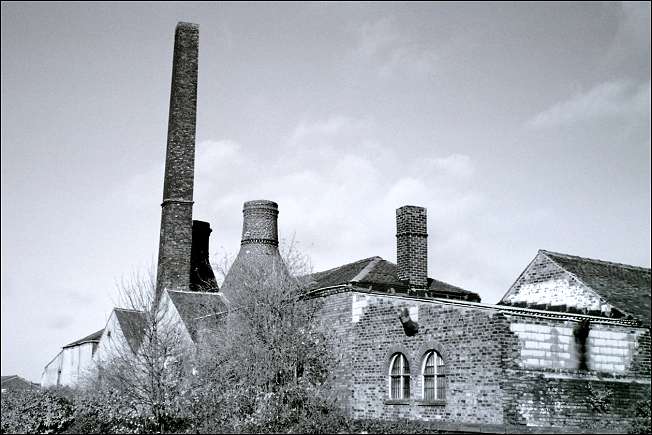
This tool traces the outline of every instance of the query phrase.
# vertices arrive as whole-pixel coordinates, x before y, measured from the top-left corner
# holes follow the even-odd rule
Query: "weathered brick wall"
[[[601,310],[600,298],[574,277],[564,270],[543,254],[539,253],[528,267],[513,285],[507,295],[503,298],[503,302],[512,303],[523,302],[533,304],[565,305],[579,309]]]
[[[529,317],[510,316],[513,321],[510,326],[510,330],[515,333],[519,340],[520,355],[516,360],[519,367],[530,368],[569,370],[573,371],[578,368],[579,356],[579,349],[573,334],[573,328],[577,325],[577,321],[563,320],[533,319]],[[639,342],[646,333],[645,329],[595,323],[590,325],[586,348],[586,357],[588,370],[613,375],[626,375],[631,374],[635,354],[640,356]]]
[[[583,432],[605,431],[615,433],[627,431],[633,414],[631,406],[638,401],[650,399],[650,384],[618,381],[607,378],[595,379],[548,377],[538,371],[507,371],[506,375],[511,379],[505,386],[505,423],[509,431],[514,432],[533,431],[537,429],[547,429],[554,432]]]
[[[585,431],[603,430],[616,432],[626,430],[632,414],[630,407],[636,402],[650,397],[650,334],[648,329],[596,323],[591,324],[586,346],[587,370],[579,370],[580,348],[573,335],[573,329],[577,322],[571,320],[538,318],[529,316],[506,315],[510,322],[510,335],[506,336],[504,386],[505,425],[513,431],[520,431],[547,428],[556,431]]]
[[[339,403],[346,412],[351,413],[351,403],[353,387],[352,382],[353,371],[352,367],[353,353],[352,347],[353,337],[352,333],[353,325],[351,321],[352,312],[351,293],[336,293],[311,300],[317,310],[316,319],[331,348],[330,362],[333,366],[330,379]]]
[[[493,431],[583,431],[591,421],[591,430],[622,430],[627,426],[631,401],[650,397],[650,330],[619,325],[592,324],[587,343],[589,371],[577,371],[578,354],[572,331],[576,322],[568,319],[548,319],[506,312],[497,308],[465,306],[434,301],[424,301],[396,295],[378,295],[352,289],[320,297],[322,304],[318,319],[340,359],[335,381],[352,418],[389,420],[410,419],[435,422],[443,428]],[[425,353],[430,349],[438,351],[446,362],[446,397],[444,402],[423,402],[421,366]],[[389,401],[389,360],[396,351],[407,356],[410,367],[410,399]],[[400,308],[407,308],[411,319],[419,324],[419,333],[407,337],[398,316]]]

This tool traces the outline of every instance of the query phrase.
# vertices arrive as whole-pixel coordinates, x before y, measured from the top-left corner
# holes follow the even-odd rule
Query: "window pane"
[[[435,393],[435,377],[433,376],[424,376],[424,399],[427,400],[433,400],[436,398]]]
[[[409,365],[405,356],[401,354],[400,354],[403,364],[403,374],[410,374]]]
[[[424,375],[433,375],[435,372],[434,357],[434,353],[430,352],[427,356],[424,368]]]
[[[400,353],[396,353],[392,358],[390,370],[390,398],[395,399],[409,398],[409,382],[410,382],[408,361],[404,355]]]
[[[401,356],[402,355],[398,354],[393,357],[392,361],[391,372],[392,375],[400,375],[401,373],[401,361],[400,363]]]
[[[392,376],[391,381],[391,387],[390,385],[391,392],[390,396],[392,399],[396,399],[400,398],[400,376]]]
[[[408,376],[404,376],[403,379],[403,394],[402,398],[406,399],[410,397],[410,377]]]
[[[440,400],[444,400],[445,398],[445,376],[441,375],[439,375],[438,377],[437,375],[436,390],[437,390],[436,394],[436,398]]]

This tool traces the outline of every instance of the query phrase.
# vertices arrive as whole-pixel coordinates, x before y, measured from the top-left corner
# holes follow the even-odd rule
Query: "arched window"
[[[433,350],[426,352],[423,364],[423,400],[445,400],[445,364],[440,354]]]
[[[389,374],[390,378],[390,399],[406,399],[410,397],[410,376],[409,365],[406,357],[401,353],[396,353],[391,357]]]

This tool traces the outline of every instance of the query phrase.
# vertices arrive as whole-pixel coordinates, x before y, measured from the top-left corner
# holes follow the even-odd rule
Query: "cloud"
[[[355,54],[375,64],[379,77],[386,79],[396,75],[424,76],[434,74],[439,57],[435,51],[425,43],[400,31],[393,19],[383,18],[376,21],[363,23],[357,31],[357,42],[355,48]]]
[[[607,4],[607,7],[617,7],[619,17],[618,25],[603,60],[605,64],[620,65],[629,64],[632,72],[640,71],[641,76],[649,76],[650,57],[642,54],[650,52],[650,24],[651,10],[649,2],[637,2],[628,1],[612,4]]]
[[[441,155],[434,151],[418,154],[405,154],[401,148],[388,145],[375,135],[377,129],[373,120],[337,115],[325,119],[303,120],[290,130],[271,158],[262,159],[254,147],[241,145],[229,140],[205,141],[198,142],[196,162],[195,216],[210,220],[214,229],[210,251],[234,253],[238,250],[242,221],[242,203],[248,200],[264,198],[279,202],[279,233],[282,238],[296,237],[312,260],[316,270],[322,270],[374,255],[395,261],[395,208],[409,204],[427,206],[432,245],[432,262],[452,252],[464,253],[465,264],[457,263],[446,269],[435,268],[439,279],[471,279],[466,271],[468,263],[483,264],[487,255],[479,244],[476,232],[481,226],[479,222],[488,221],[487,201],[475,182],[476,166],[469,156],[462,154]],[[454,282],[464,286],[464,280]]]
[[[579,93],[544,110],[527,121],[526,126],[533,129],[552,128],[592,120],[649,113],[650,101],[650,81],[638,85],[630,81],[622,80],[618,81],[611,81],[600,84],[585,93]]]
[[[403,148],[386,143],[378,134],[378,127],[373,119],[334,115],[318,119],[304,119],[287,131],[280,143],[273,144],[275,152],[269,153],[254,146],[229,140],[202,140],[197,143],[193,218],[209,221],[212,227],[211,250],[213,261],[225,253],[233,255],[239,250],[242,225],[242,204],[251,199],[269,199],[280,203],[279,234],[281,238],[296,237],[305,253],[309,255],[316,270],[323,270],[374,255],[395,261],[395,209],[405,204],[420,205],[428,209],[430,276],[482,293],[484,299],[492,303],[505,291],[504,284],[512,278],[514,264],[522,263],[522,253],[514,253],[514,258],[496,258],[492,251],[496,237],[504,237],[524,222],[531,224],[533,218],[526,216],[508,219],[492,206],[491,198],[482,190],[476,163],[471,156],[459,153],[441,154],[435,148],[421,153],[406,153]],[[161,190],[163,167],[157,164],[127,182],[110,196],[120,198],[125,208],[148,216],[138,227],[119,229],[143,249],[139,256],[149,259],[148,247],[156,247],[159,234],[150,227],[159,225],[160,213],[158,199],[151,191]]]
[[[57,315],[48,321],[47,324],[48,327],[57,330],[66,328],[71,325],[72,325],[74,320],[72,316],[66,315]]]

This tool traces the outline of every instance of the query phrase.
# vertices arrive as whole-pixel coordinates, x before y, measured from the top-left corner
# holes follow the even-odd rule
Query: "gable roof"
[[[202,329],[207,329],[213,331],[219,328],[220,314],[225,313],[227,309],[227,305],[224,296],[221,292],[173,291],[175,290],[167,290],[167,294],[174,305],[191,337],[194,341],[198,338],[197,334]]]
[[[645,324],[650,326],[651,292],[651,269],[647,268],[576,256],[543,250],[538,251],[547,257],[567,272],[573,275],[609,303],[621,311],[631,315]]]
[[[9,375],[7,376],[1,376],[0,383],[3,387],[7,387],[7,388],[11,385],[20,384],[25,385],[30,388],[36,387],[40,385],[30,381],[17,375]]]
[[[321,272],[314,273],[307,278],[309,290],[316,290],[330,287],[352,285],[384,291],[408,293],[408,286],[398,279],[397,266],[393,263],[376,256],[360,260]],[[475,301],[479,302],[480,298],[478,294],[433,278],[428,278],[428,288],[417,292],[430,297],[448,298]]]
[[[104,330],[104,328],[103,328],[87,336],[72,342],[68,344],[63,346],[63,348],[66,348],[75,346],[89,342],[99,342],[99,340]]]
[[[119,308],[114,308],[114,312],[119,323],[124,336],[133,352],[136,352],[139,348],[142,342],[147,324],[145,313],[141,311]]]

